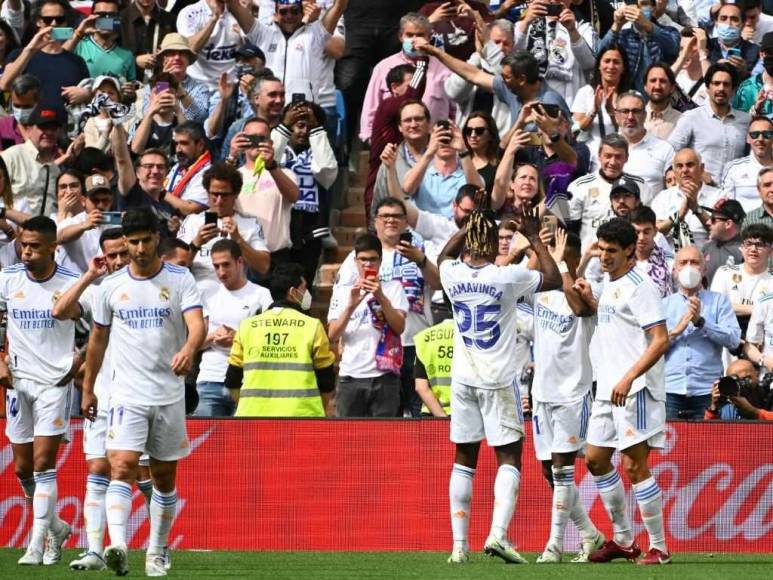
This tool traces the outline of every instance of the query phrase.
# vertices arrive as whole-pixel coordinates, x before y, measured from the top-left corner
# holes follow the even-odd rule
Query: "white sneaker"
[[[146,576],[153,577],[160,577],[167,576],[167,572],[166,565],[167,561],[163,553],[161,554],[149,554],[146,556],[145,569]]]
[[[454,548],[451,554],[447,560],[448,564],[462,564],[468,562],[469,558],[469,552],[463,547],[459,546]]]
[[[16,562],[20,565],[29,566],[35,566],[43,564],[43,553],[38,549],[34,549],[31,545],[22,557]]]
[[[168,547],[168,546],[163,548],[163,550],[162,554],[165,560],[165,568],[168,572],[171,569],[172,565],[171,551]]]
[[[560,551],[555,550],[553,546],[548,546],[538,558],[537,556],[536,563],[560,563],[562,555]]]
[[[70,563],[70,568],[73,570],[95,570],[100,571],[106,569],[106,565],[102,556],[95,552],[87,552],[80,555],[79,558]]]
[[[584,539],[580,547],[581,548],[576,557],[571,560],[572,563],[588,563],[590,555],[602,547],[606,541],[606,538],[603,533],[599,532],[595,538],[588,539]]]
[[[526,559],[521,556],[514,548],[511,542],[507,538],[498,539],[490,535],[484,546],[484,553],[490,556],[495,556],[501,558],[507,563],[520,564],[524,564],[528,563]]]
[[[108,569],[114,571],[117,576],[124,576],[128,574],[128,558],[127,547],[124,545],[112,545],[104,550],[103,558]]]
[[[57,564],[61,561],[62,553],[62,546],[67,539],[71,534],[71,527],[65,522],[60,520],[61,527],[58,533],[54,533],[50,528],[47,535],[47,542],[43,557],[43,565],[48,566]]]

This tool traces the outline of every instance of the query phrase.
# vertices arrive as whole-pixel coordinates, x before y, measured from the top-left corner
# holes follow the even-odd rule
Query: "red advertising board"
[[[441,420],[402,421],[284,420],[190,420],[188,426],[193,452],[180,466],[178,485],[180,501],[170,543],[177,549],[250,550],[449,550],[451,543],[447,489],[454,448],[448,441],[448,422]],[[675,552],[773,552],[773,424],[673,423],[668,425],[668,447],[652,455],[653,471],[663,490],[669,548]],[[510,537],[525,551],[541,551],[550,530],[550,490],[542,478],[529,435],[525,444],[521,489]],[[81,423],[72,424],[72,443],[63,447],[59,462],[59,512],[75,530],[67,546],[84,546],[82,506],[86,474],[81,444]],[[14,474],[10,444],[4,442],[0,456],[0,545],[21,547],[27,540],[33,517]],[[475,478],[470,532],[473,549],[482,548],[490,523],[495,465],[492,452],[483,449]],[[582,466],[577,469],[577,482],[593,519],[607,534],[611,528],[589,474]],[[132,548],[144,546],[149,532],[143,499],[136,491],[130,534]],[[625,482],[635,529],[642,541],[644,532],[628,482]],[[575,530],[567,530],[567,550],[578,544]]]

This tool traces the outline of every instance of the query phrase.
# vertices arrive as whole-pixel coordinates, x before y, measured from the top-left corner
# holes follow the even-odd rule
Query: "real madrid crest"
[[[170,290],[166,287],[162,287],[160,290],[159,295],[159,299],[163,301],[168,301],[170,296]]]
[[[55,303],[57,302],[61,295],[61,292],[59,291],[55,291],[52,295],[52,302]]]
[[[735,284],[741,283],[742,279],[742,277],[740,273],[736,273],[735,275],[734,273],[732,279]]]

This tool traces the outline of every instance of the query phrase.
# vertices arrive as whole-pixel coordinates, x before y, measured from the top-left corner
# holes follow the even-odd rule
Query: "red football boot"
[[[629,547],[622,547],[612,540],[608,540],[601,548],[589,556],[589,561],[596,563],[606,563],[616,559],[622,558],[633,561],[641,554],[641,549],[635,540]]]

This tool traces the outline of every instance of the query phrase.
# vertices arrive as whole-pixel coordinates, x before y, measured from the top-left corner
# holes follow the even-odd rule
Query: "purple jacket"
[[[19,130],[19,126],[13,115],[7,115],[0,117],[0,150],[6,150],[12,146],[23,143],[24,140]]]

